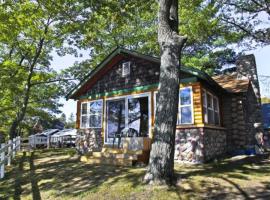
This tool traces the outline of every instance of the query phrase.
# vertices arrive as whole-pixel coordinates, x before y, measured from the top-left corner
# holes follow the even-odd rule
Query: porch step
[[[98,158],[103,158],[118,159],[124,159],[133,160],[137,160],[138,156],[135,154],[120,153],[116,153],[102,152],[93,152],[93,157]]]
[[[113,148],[108,147],[104,147],[103,149],[102,147],[102,152],[110,153],[115,154],[127,154],[138,155],[143,154],[143,150],[137,150],[135,151],[123,149]]]
[[[133,160],[120,158],[106,158],[90,156],[91,157],[83,156],[81,158],[82,163],[83,162],[85,162],[89,164],[102,164],[109,165],[126,166],[132,166],[134,162]]]

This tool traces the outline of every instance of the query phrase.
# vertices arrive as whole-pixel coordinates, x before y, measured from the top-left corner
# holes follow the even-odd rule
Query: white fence
[[[32,149],[36,148],[40,146],[47,147],[47,148],[54,147],[62,147],[66,145],[71,145],[75,146],[75,144],[76,136],[62,135],[64,136],[59,135],[47,136],[48,137],[36,135],[32,135],[30,136],[29,137],[29,147]]]
[[[11,161],[15,156],[17,151],[20,151],[21,145],[21,138],[19,137],[17,137],[12,140],[9,140],[7,144],[3,143],[1,144],[0,153],[0,178],[1,180],[4,176],[5,172],[5,166],[7,163],[8,167],[11,163]]]

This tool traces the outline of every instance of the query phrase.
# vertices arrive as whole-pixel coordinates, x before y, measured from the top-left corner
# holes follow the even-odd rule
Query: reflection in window
[[[203,99],[203,105],[204,121],[205,123],[215,125],[220,125],[220,120],[219,105],[218,98],[213,95],[209,93],[204,90],[202,95]]]
[[[131,128],[136,130],[139,136],[147,137],[148,133],[148,97],[141,97],[139,98],[134,98],[128,99],[128,128]]]
[[[111,138],[113,138],[114,137],[116,133],[120,133],[125,127],[125,99],[122,99],[118,100],[108,101],[107,104],[108,113],[107,120],[107,127],[108,131],[107,132],[108,136],[106,137]]]
[[[87,109],[87,103],[82,103],[81,106],[82,104],[81,109],[81,128],[86,128],[88,125],[87,120],[88,122]]]
[[[81,120],[81,128],[101,128],[102,126],[102,114],[103,104],[102,100],[96,100],[98,101],[93,101],[89,103],[82,103]]]
[[[179,111],[178,120],[178,124],[192,124],[192,89],[189,87],[187,88],[180,89],[179,97],[180,95],[179,104]]]
[[[191,87],[187,87],[185,88],[181,88],[179,92],[179,111],[178,115],[177,124],[192,124],[193,122],[193,114],[192,95],[192,89]],[[155,106],[154,109],[156,112],[156,106],[157,92],[155,92],[154,99],[155,104],[153,105]]]

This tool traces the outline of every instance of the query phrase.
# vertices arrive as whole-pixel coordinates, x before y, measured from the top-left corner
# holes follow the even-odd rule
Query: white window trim
[[[103,122],[103,99],[97,99],[99,100],[95,100],[84,102],[81,103],[80,123],[80,127],[81,129],[92,128],[102,128]],[[89,120],[90,122],[90,116],[93,115],[99,115],[97,114],[90,114],[90,103],[97,102],[99,102],[100,100],[102,104],[101,113],[101,126],[99,127],[94,127],[90,126]],[[82,116],[83,116],[87,116],[88,120],[87,119],[86,127],[82,127]],[[87,114],[85,114],[83,115],[82,112],[82,106],[83,104],[87,104]]]
[[[177,119],[177,126],[186,125],[190,125],[194,124],[194,111],[193,96],[193,91],[192,86],[187,86],[189,87],[184,87],[179,89],[179,99],[178,114],[177,113],[179,119],[179,116],[181,116],[181,111],[180,113],[181,109],[179,108],[184,107],[192,106],[191,107],[192,122],[190,123],[180,123],[179,125],[178,121],[182,120],[181,119],[181,117],[179,120]],[[191,90],[191,105],[184,105],[180,107],[181,102],[180,101],[180,91],[184,89],[187,89],[185,88],[190,88]],[[154,94],[154,114],[155,116],[156,103],[156,99],[157,91],[155,91]]]
[[[88,102],[81,102],[81,106],[80,119],[80,129],[84,129],[88,127],[89,122],[88,119],[85,127],[82,127],[82,117],[84,116],[88,117]],[[82,114],[83,110],[82,107],[83,109],[83,104],[86,104],[87,106],[86,110],[86,114]]]
[[[193,96],[193,91],[192,86],[187,86],[189,87],[180,88],[179,93],[179,99],[178,114],[178,121],[181,122],[181,108],[184,107],[191,107],[191,116],[192,118],[191,123],[178,123],[177,121],[177,125],[187,125],[194,124],[194,111]],[[189,88],[191,92],[191,104],[187,105],[181,105],[181,101],[180,94],[181,90],[187,89],[188,88]]]
[[[125,62],[123,62],[122,65],[122,77],[125,77],[129,75],[130,73],[131,62],[129,61]],[[128,70],[126,71],[125,72],[125,67],[128,67],[126,69]]]
[[[105,102],[105,112],[104,121],[106,125],[103,127],[105,127],[104,134],[104,144],[112,144],[112,142],[111,141],[107,141],[107,137],[108,133],[107,134],[108,128],[108,124],[107,120],[108,112],[107,102],[112,100],[125,99],[125,128],[126,127],[128,126],[128,109],[127,110],[126,108],[128,108],[128,101],[129,99],[143,97],[148,97],[148,126],[149,128],[148,133],[148,137],[150,137],[151,131],[151,123],[152,119],[151,108],[151,92],[146,92],[148,93],[144,93],[132,95],[127,95],[114,97],[106,98],[104,104]]]
[[[205,93],[206,99],[206,104],[205,106],[202,102],[203,107],[206,111],[207,117],[207,121],[203,115],[204,123],[211,125],[218,126],[222,125],[221,124],[220,109],[219,99],[218,97],[214,95],[210,92],[204,89],[203,88],[203,93]],[[211,109],[209,110],[213,111],[214,115],[214,122],[215,120],[215,113],[218,113],[218,124],[210,124],[209,122],[208,115],[209,117],[208,113],[208,109]],[[212,108],[208,108],[208,104],[207,100],[208,102],[207,94],[211,96],[213,98],[211,98],[212,100],[211,105],[212,103]],[[214,99],[218,100],[217,101],[217,110],[215,110],[214,103]],[[202,96],[202,101],[203,99],[203,94]]]

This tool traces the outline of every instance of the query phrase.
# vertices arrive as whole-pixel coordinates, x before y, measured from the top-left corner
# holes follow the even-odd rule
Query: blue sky
[[[261,47],[251,51],[247,52],[247,54],[253,53],[255,55],[256,59],[258,73],[259,75],[270,76],[270,46],[265,46],[267,47]],[[53,55],[53,59],[52,66],[55,70],[59,70],[72,66],[75,61],[81,61],[85,59],[89,58],[87,51],[84,51],[83,53],[82,51],[83,57],[76,58],[76,57],[69,55],[63,57],[59,57],[55,52]],[[76,114],[76,102],[72,100],[66,101],[65,99],[61,99],[61,103],[65,104],[64,105],[61,109],[68,117],[71,113]],[[270,96],[270,92],[268,88],[270,88],[270,77],[267,85],[262,85],[261,83],[261,90],[262,96]]]

